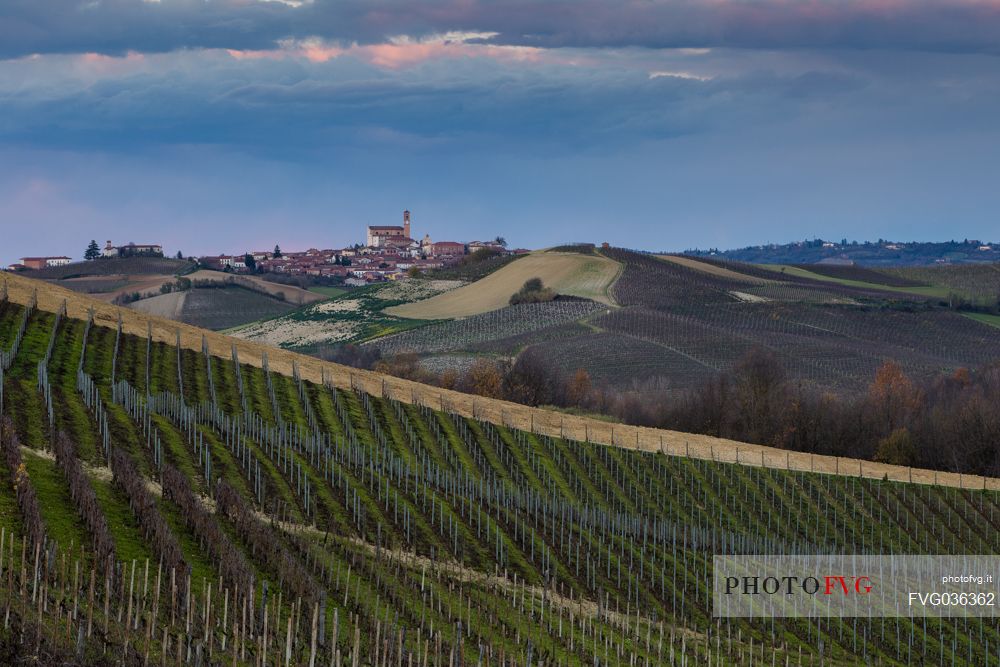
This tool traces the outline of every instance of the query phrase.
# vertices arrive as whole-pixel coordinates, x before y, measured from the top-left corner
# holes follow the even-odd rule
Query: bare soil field
[[[573,253],[536,253],[517,260],[476,282],[428,299],[387,309],[386,313],[394,316],[415,319],[449,319],[470,316],[506,307],[512,294],[518,291],[528,279],[538,277],[548,287],[562,294],[590,299],[613,306],[608,290],[620,271],[620,264],[601,256],[589,256]]]
[[[116,299],[124,295],[137,293],[144,297],[154,296],[160,293],[161,286],[165,283],[175,281],[177,276],[164,274],[139,274],[135,275],[128,275],[108,276],[120,282],[116,288],[91,294],[94,298],[111,303]],[[76,281],[71,279],[59,283],[70,283]],[[88,281],[93,279],[84,279]]]
[[[303,305],[322,301],[328,298],[327,296],[297,287],[283,284],[273,283],[256,276],[228,274],[216,271],[200,270],[185,276],[195,283],[201,281],[217,283],[217,284],[228,283],[267,293],[271,296],[295,305]]]
[[[674,263],[684,267],[707,273],[719,277],[742,281],[751,284],[766,284],[778,282],[771,280],[767,280],[759,277],[743,274],[721,266],[700,261],[689,257],[674,255],[656,255],[660,259]]]
[[[189,293],[185,291],[159,295],[135,302],[129,306],[134,310],[171,320],[181,321],[185,302]]]
[[[294,361],[303,379],[361,391],[539,434],[666,454],[747,465],[948,486],[959,488],[1000,490],[1000,479],[881,464],[862,460],[795,452],[708,436],[620,424],[456,392],[324,361],[301,354],[231,337],[108,304],[43,281],[32,280],[16,274],[0,275],[0,295],[5,291],[12,302],[25,304],[35,298],[38,309],[57,313],[65,302],[68,317],[86,319],[91,311],[96,325],[115,328],[120,320],[125,333],[144,337],[150,335],[154,340],[201,352],[203,341],[212,355],[228,359],[235,348],[242,362],[260,367],[266,354],[272,371],[291,376]]]
[[[159,295],[130,304],[130,308],[156,316],[178,321],[213,330],[222,330],[277,316],[292,310],[295,306],[262,293],[239,287],[215,287],[211,288],[199,288]]]

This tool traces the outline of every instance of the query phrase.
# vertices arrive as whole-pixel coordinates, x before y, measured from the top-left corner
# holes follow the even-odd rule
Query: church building
[[[370,247],[381,247],[390,244],[403,245],[411,243],[411,232],[410,213],[407,209],[403,214],[403,226],[368,226],[367,231],[367,238],[366,245]]]

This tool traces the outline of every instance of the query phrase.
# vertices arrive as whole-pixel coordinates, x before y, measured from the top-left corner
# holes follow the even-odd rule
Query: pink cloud
[[[326,43],[315,39],[283,42],[279,48],[274,50],[245,50],[227,49],[226,53],[238,60],[301,58],[317,63],[322,63],[344,56],[354,57],[379,68],[395,70],[415,66],[432,60],[451,59],[488,58],[500,61],[517,62],[538,62],[546,58],[546,50],[536,47],[495,45],[467,41],[471,38],[481,38],[479,33],[456,33],[419,40],[403,37],[394,38],[387,42],[367,45],[352,44],[348,46]],[[492,35],[485,32],[486,39]]]
[[[312,62],[322,63],[341,56],[345,54],[348,50],[340,47],[318,43],[308,43],[300,49],[301,55]]]
[[[85,62],[92,63],[99,63],[130,62],[142,61],[146,56],[142,53],[134,51],[129,51],[123,56],[114,56],[91,52],[81,54],[80,59]]]
[[[398,42],[354,47],[350,50],[351,54],[377,67],[388,69],[399,69],[417,65],[431,60],[448,59],[461,59],[483,57],[501,61],[538,62],[543,58],[542,49],[531,47],[500,46],[459,42],[405,42]]]
[[[282,51],[276,50],[249,50],[225,49],[226,53],[235,59],[240,60],[275,59],[281,59],[286,56]]]

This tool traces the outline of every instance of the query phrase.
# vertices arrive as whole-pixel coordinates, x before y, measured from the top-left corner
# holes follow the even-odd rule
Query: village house
[[[451,241],[441,241],[431,244],[431,255],[435,257],[453,257],[465,255],[465,244]]]

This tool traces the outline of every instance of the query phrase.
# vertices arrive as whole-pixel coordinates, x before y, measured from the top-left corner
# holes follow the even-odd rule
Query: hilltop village
[[[504,239],[500,237],[489,241],[435,241],[426,233],[421,240],[415,240],[411,225],[411,213],[407,210],[403,212],[402,225],[371,225],[366,227],[365,243],[338,249],[310,249],[299,252],[284,252],[278,246],[272,251],[252,251],[241,254],[199,257],[198,262],[207,268],[238,273],[258,272],[319,277],[341,278],[348,284],[360,284],[401,279],[420,271],[441,268],[459,263],[465,255],[481,250],[502,254],[526,253],[528,250],[508,250]]]
[[[203,268],[238,274],[267,273],[343,280],[345,284],[354,285],[402,279],[425,270],[442,268],[460,263],[466,255],[481,251],[493,254],[523,254],[529,251],[524,249],[510,250],[502,236],[486,241],[470,241],[434,240],[427,234],[417,241],[411,226],[411,212],[405,210],[400,225],[368,225],[365,231],[365,242],[337,249],[323,249],[311,248],[304,251],[283,251],[278,244],[274,249],[192,257]],[[85,254],[85,259],[92,260],[133,256],[164,257],[163,248],[158,244],[127,244],[117,247],[109,239],[102,250],[93,242]],[[20,262],[7,268],[14,271],[34,270],[67,265],[73,261],[69,256],[22,257]]]

